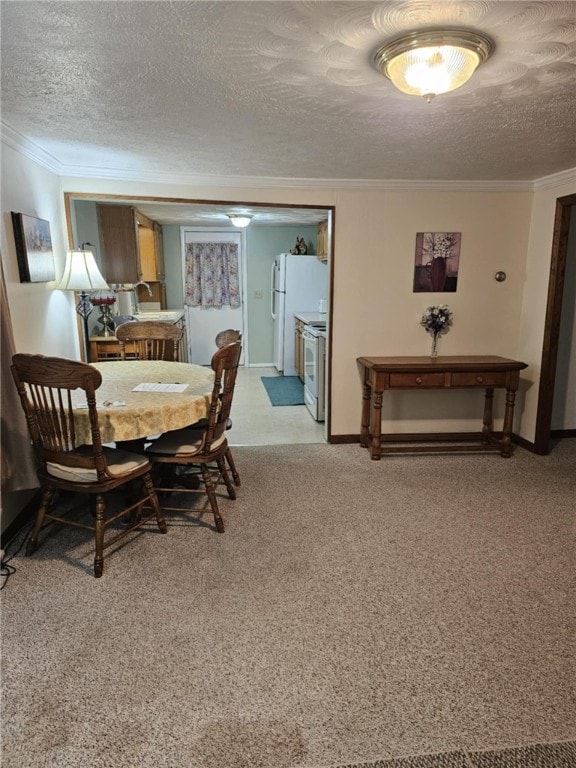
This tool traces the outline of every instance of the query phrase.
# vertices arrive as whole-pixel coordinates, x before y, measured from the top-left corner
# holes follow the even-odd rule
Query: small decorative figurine
[[[296,254],[307,255],[307,246],[303,238],[297,236],[296,246],[292,249],[291,249],[290,253],[295,255]]]

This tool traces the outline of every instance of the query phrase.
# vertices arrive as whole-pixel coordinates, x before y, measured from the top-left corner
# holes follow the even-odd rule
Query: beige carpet
[[[32,558],[14,557],[15,570],[2,594],[2,768],[48,767],[103,768],[322,768],[439,752],[471,752],[569,740],[575,737],[573,586],[576,479],[576,439],[561,441],[546,458],[518,449],[509,461],[494,455],[388,457],[374,463],[360,446],[305,445],[234,448],[243,484],[234,503],[224,498],[220,504],[228,530],[221,536],[213,531],[211,516],[171,519],[166,537],[150,529],[106,556],[103,579],[91,576],[93,552],[82,531],[55,529]]]

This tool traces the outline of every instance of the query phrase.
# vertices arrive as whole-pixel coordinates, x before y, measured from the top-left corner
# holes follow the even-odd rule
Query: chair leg
[[[202,477],[213,514],[217,531],[220,533],[224,533],[224,524],[219,511],[214,484],[213,483],[210,470],[205,464],[201,464],[200,466]]]
[[[217,465],[220,472],[222,478],[226,486],[229,498],[235,501],[236,497],[236,492],[234,487],[229,477],[224,458],[223,457],[217,460]]]
[[[228,448],[225,453],[225,457],[233,477],[235,485],[238,487],[241,485],[240,477],[236,469],[231,450],[232,449]]]
[[[105,522],[105,511],[106,505],[102,494],[97,494],[96,499],[95,541],[94,575],[97,578],[101,577],[103,572],[103,558]]]
[[[159,530],[163,534],[167,533],[167,526],[161,510],[156,492],[153,485],[151,474],[147,473],[143,476],[143,480],[146,490],[148,496],[155,514]]]
[[[36,550],[38,543],[38,536],[44,522],[45,516],[51,505],[55,492],[51,489],[46,489],[43,493],[41,503],[37,513],[34,527],[26,548],[26,556],[32,555]]]

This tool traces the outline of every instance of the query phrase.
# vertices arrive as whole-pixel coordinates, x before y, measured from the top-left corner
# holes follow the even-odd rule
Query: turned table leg
[[[482,439],[482,443],[487,444],[491,442],[493,423],[493,404],[494,388],[486,388],[485,393],[485,399],[483,419]]]
[[[372,436],[370,454],[372,460],[380,460],[381,454],[381,427],[382,411],[383,391],[376,391],[374,394],[372,406],[371,433]]]
[[[370,416],[371,396],[371,386],[364,382],[362,390],[362,405],[361,424],[360,443],[362,447],[368,447],[369,439]]]
[[[505,412],[503,426],[503,435],[501,445],[501,456],[507,458],[511,456],[511,440],[513,425],[513,418],[515,399],[515,390],[507,389],[506,392],[506,397]]]

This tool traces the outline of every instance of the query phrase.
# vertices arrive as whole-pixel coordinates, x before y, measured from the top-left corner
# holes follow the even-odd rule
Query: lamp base
[[[83,321],[84,344],[85,358],[86,362],[90,363],[91,361],[89,339],[88,323],[87,321],[89,316],[93,310],[93,306],[88,295],[85,291],[82,291],[77,305],[76,306],[76,313],[82,317]]]

